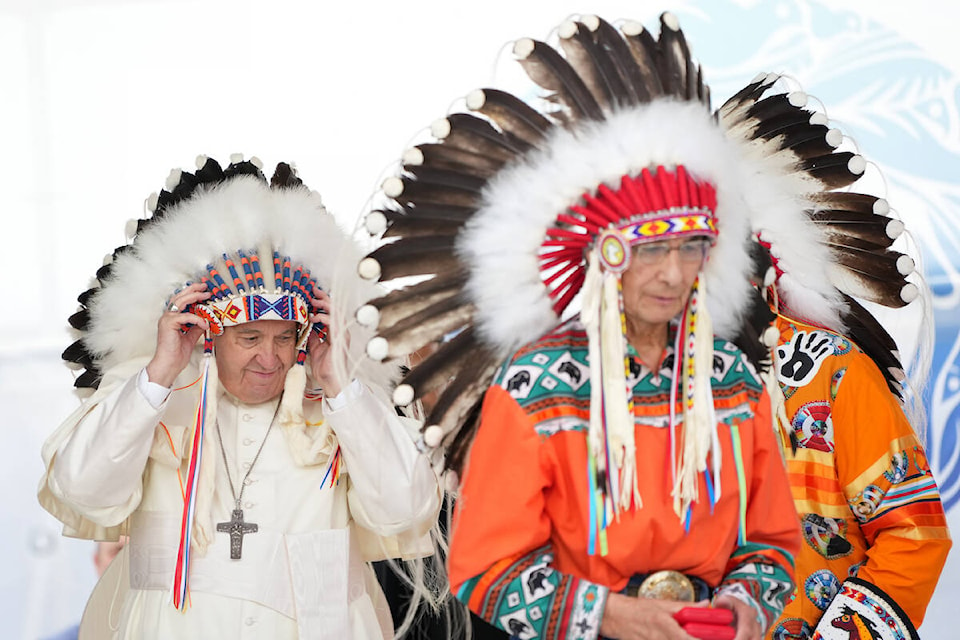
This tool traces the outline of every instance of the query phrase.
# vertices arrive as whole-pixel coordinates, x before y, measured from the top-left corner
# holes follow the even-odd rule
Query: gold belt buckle
[[[695,589],[693,583],[687,576],[680,572],[672,570],[661,570],[651,574],[644,579],[639,588],[637,594],[640,597],[688,602],[695,601]]]

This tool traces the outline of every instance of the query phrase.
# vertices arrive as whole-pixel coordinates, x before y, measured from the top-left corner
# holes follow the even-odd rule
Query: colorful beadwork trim
[[[673,211],[668,211],[660,215],[637,222],[633,222],[620,227],[620,231],[629,243],[633,243],[664,239],[680,235],[693,234],[717,237],[716,218],[708,211],[700,212],[684,209]]]
[[[212,297],[205,302],[192,305],[186,310],[205,319],[209,323],[211,336],[221,335],[226,327],[263,319],[290,320],[302,325],[308,324],[311,309],[309,301],[316,282],[302,266],[292,264],[290,256],[283,256],[278,252],[273,252],[274,280],[274,291],[266,290],[260,260],[256,253],[249,253],[239,250],[233,255],[225,253],[221,256],[232,284],[228,284],[214,264],[206,264],[206,273],[200,277],[200,282],[205,283]]]
[[[586,276],[586,251],[597,242],[607,242],[600,253],[615,269],[619,263],[616,250],[605,231],[619,232],[624,238],[626,245],[681,235],[717,235],[716,220],[713,214],[716,208],[716,192],[711,184],[692,179],[681,164],[673,170],[660,166],[653,171],[644,168],[637,176],[623,175],[619,187],[613,189],[602,183],[594,193],[583,193],[580,203],[557,215],[555,225],[547,230],[539,252],[541,278],[553,303],[553,308],[559,317],[583,286]]]

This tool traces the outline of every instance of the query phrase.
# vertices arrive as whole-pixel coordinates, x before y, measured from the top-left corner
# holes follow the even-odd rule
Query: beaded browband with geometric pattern
[[[548,229],[540,251],[540,271],[557,315],[561,315],[583,285],[586,275],[585,253],[595,242],[598,247],[601,264],[609,271],[621,272],[627,268],[630,256],[629,247],[638,243],[694,235],[717,238],[716,193],[711,183],[693,180],[681,164],[673,171],[658,166],[653,173],[645,167],[637,177],[623,176],[616,191],[602,184],[594,194],[587,193],[582,196],[582,204],[574,205],[556,217],[557,225]]]
[[[212,297],[183,310],[206,318],[210,327],[204,346],[209,353],[213,337],[223,334],[224,328],[262,319],[289,320],[299,323],[297,362],[304,362],[313,285],[320,284],[310,270],[333,260],[325,241],[311,242],[307,239],[331,234],[331,242],[340,236],[334,221],[323,209],[319,196],[305,188],[291,165],[280,163],[270,180],[263,175],[259,159],[235,155],[224,169],[213,158],[198,157],[196,172],[173,170],[162,191],[148,199],[147,208],[151,215],[127,226],[133,241],[116,249],[107,265],[98,270],[94,286],[80,296],[81,309],[69,319],[80,338],[64,352],[64,359],[88,369],[76,381],[76,387],[97,387],[103,373],[111,364],[151,353],[155,339],[149,331],[175,292],[168,283],[181,282],[177,290],[196,282],[205,283]],[[314,328],[323,336],[322,325]]]
[[[309,301],[312,289],[316,282],[302,266],[292,266],[290,256],[281,257],[278,251],[273,252],[274,289],[267,290],[258,253],[239,250],[234,255],[222,254],[223,265],[233,282],[232,289],[223,278],[215,265],[209,263],[206,267],[207,275],[201,276],[200,281],[206,285],[212,296],[207,301],[187,306],[187,310],[207,320],[209,324],[208,336],[205,342],[205,351],[212,351],[212,337],[222,335],[226,327],[235,326],[258,320],[278,320],[293,321],[298,324],[297,363],[302,365],[306,359],[305,348],[311,325],[309,318],[312,311]],[[318,324],[314,329],[323,337],[323,327]],[[242,279],[236,265],[239,261],[243,274]]]
[[[265,286],[259,258],[256,253],[237,250],[235,258],[223,253],[223,262],[233,282],[233,290],[228,286],[214,265],[207,265],[208,276],[200,277],[211,293],[211,298],[204,303],[192,306],[192,312],[208,320],[212,335],[221,335],[226,327],[263,319],[290,320],[304,325],[308,322],[310,310],[309,299],[310,291],[316,282],[302,266],[293,267],[289,256],[281,258],[279,252],[273,252],[274,276],[274,288],[271,292]],[[239,260],[244,277],[240,277],[236,267]]]

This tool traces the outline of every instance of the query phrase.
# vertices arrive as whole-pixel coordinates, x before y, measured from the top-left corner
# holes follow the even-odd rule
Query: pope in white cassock
[[[118,249],[111,264],[97,273],[99,285],[79,297],[83,308],[70,319],[81,337],[63,356],[87,368],[76,384],[94,391],[44,444],[45,471],[38,493],[41,504],[64,523],[64,535],[103,541],[128,533],[130,541],[98,585],[84,615],[80,638],[389,638],[394,633],[389,610],[368,562],[385,558],[417,559],[432,552],[428,534],[438,514],[442,491],[432,466],[413,443],[417,425],[398,415],[385,397],[393,368],[350,356],[365,340],[338,310],[354,308],[378,293],[352,276],[358,253],[323,208],[318,195],[305,188],[289,166],[281,163],[268,186],[257,161],[235,157],[227,168],[201,156],[196,173],[173,172],[130,245]]]

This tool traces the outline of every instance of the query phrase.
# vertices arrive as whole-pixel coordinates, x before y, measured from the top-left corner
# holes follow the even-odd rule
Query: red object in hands
[[[701,623],[711,625],[732,625],[734,618],[733,611],[725,608],[709,607],[685,607],[672,615],[681,626],[691,623]]]
[[[699,640],[733,640],[736,634],[736,630],[732,625],[734,617],[731,610],[722,608],[706,607],[702,608],[694,607],[686,607],[675,613],[674,617],[684,630],[688,634]]]
[[[736,633],[734,627],[727,625],[719,625],[699,623],[692,622],[682,626],[685,632],[699,640],[734,640]]]

